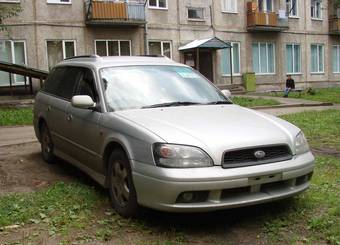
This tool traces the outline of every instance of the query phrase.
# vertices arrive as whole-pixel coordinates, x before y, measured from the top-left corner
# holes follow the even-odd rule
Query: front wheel
[[[137,202],[137,197],[135,189],[132,178],[131,168],[128,159],[126,155],[121,149],[112,151],[109,161],[109,169],[108,173],[109,183],[109,194],[111,202],[113,206],[117,213],[124,217],[131,217],[136,216],[139,210],[139,206]]]
[[[53,150],[54,146],[52,142],[49,130],[46,125],[47,124],[43,124],[40,130],[40,134],[41,148],[43,159],[48,163],[53,163],[55,157],[53,153]]]

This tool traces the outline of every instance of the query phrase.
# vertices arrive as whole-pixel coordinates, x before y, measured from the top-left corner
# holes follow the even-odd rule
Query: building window
[[[47,3],[54,4],[71,4],[71,0],[47,0]]]
[[[129,40],[95,40],[95,53],[100,56],[130,56],[131,54],[131,41]]]
[[[261,12],[274,12],[274,4],[273,0],[258,0],[258,10]]]
[[[0,40],[0,61],[22,65],[23,65],[27,64],[26,51],[26,46],[25,41]],[[9,73],[0,71],[0,86],[10,86]],[[14,74],[13,73],[12,78],[13,85],[20,84],[24,83],[25,79],[24,77],[19,75]]]
[[[323,73],[324,71],[324,45],[320,44],[312,44],[311,47],[311,72],[314,73]]]
[[[149,0],[149,8],[167,9],[167,0]]]
[[[222,11],[225,12],[233,13],[237,13],[237,0],[222,0]]]
[[[20,3],[20,0],[0,0],[0,3]]]
[[[333,46],[332,55],[333,72],[334,73],[340,73],[340,45],[335,45]]]
[[[301,73],[301,49],[299,44],[287,44],[286,47],[286,72],[289,74],[297,74]]]
[[[171,42],[169,41],[149,41],[148,45],[149,47],[149,54],[152,55],[163,55],[169,57],[167,58],[172,58],[172,49]]]
[[[286,8],[287,16],[292,17],[298,17],[298,0],[286,0]]]
[[[322,0],[311,0],[311,17],[314,19],[322,19]]]
[[[230,75],[230,51],[232,50],[232,54],[231,52],[232,58],[232,69],[233,75],[240,75],[241,71],[240,70],[241,65],[240,64],[240,43],[238,42],[231,42],[232,48],[232,49],[223,49],[221,53],[222,57],[221,58],[221,66],[222,75],[226,76]]]
[[[48,64],[48,68],[51,70],[53,67],[64,59],[72,57],[76,55],[76,48],[75,41],[73,40],[48,40],[47,43],[47,48]]]
[[[252,45],[253,59],[253,69],[256,74],[274,74],[275,72],[275,45],[272,43],[253,43]]]
[[[203,8],[193,8],[189,7],[187,11],[188,13],[188,19],[191,20],[204,20],[204,12]]]

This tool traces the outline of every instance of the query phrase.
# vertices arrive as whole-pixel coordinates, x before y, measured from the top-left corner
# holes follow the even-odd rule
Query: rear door
[[[75,90],[76,84],[80,77],[80,70],[77,68],[65,66],[55,68],[51,73],[45,84],[43,92],[49,95],[46,116],[47,125],[50,131],[52,139],[56,150],[68,154],[68,150],[70,145],[69,135],[66,133],[68,125],[67,114],[67,109],[70,104],[71,98]]]
[[[101,110],[98,90],[95,81],[94,72],[90,69],[86,68],[82,68],[81,78],[77,84],[74,95],[89,95],[97,105],[96,110],[92,109],[82,109],[76,108],[70,105],[67,110],[67,116],[69,119],[66,133],[72,142],[72,147],[70,147],[70,155],[79,161],[97,172],[101,172],[102,170],[101,160],[100,151],[103,139],[102,135],[100,131],[99,121],[102,115]]]

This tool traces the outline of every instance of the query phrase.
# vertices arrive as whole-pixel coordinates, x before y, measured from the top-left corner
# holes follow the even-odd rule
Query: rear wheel
[[[137,201],[137,197],[134,185],[133,185],[131,169],[128,159],[126,155],[122,150],[118,149],[113,151],[109,159],[109,170],[108,174],[109,180],[109,193],[111,202],[114,208],[121,216],[126,217],[132,217],[137,215],[139,208]]]
[[[49,130],[45,123],[41,127],[40,131],[41,143],[41,148],[43,159],[48,163],[53,163],[55,157],[53,153],[54,146],[52,141],[51,138]]]

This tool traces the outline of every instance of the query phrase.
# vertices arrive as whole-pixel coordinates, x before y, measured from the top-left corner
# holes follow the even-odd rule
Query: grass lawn
[[[266,106],[279,105],[280,103],[274,99],[255,98],[239,97],[236,96],[231,98],[234,103],[244,107],[249,107],[262,106]]]
[[[340,88],[324,88],[322,89],[312,89],[316,92],[315,93],[314,95],[308,94],[306,92],[302,92],[300,97],[298,93],[293,92],[289,94],[289,98],[297,98],[315,101],[325,102],[329,102],[333,103],[340,104]],[[283,96],[283,92],[281,93],[267,93],[262,95],[264,95],[277,97],[281,97]]]
[[[311,146],[315,148],[332,149],[340,151],[340,110],[327,110],[325,111],[315,112],[311,111],[287,115],[282,116],[282,118],[291,122],[301,128],[305,134],[308,139]]]
[[[40,191],[29,193],[19,193],[0,196],[0,239],[11,232],[1,227],[18,224],[22,227],[28,227],[33,230],[27,237],[27,241],[38,244],[41,232],[50,238],[66,244],[74,244],[99,241],[111,241],[118,244],[183,244],[199,242],[209,244],[225,244],[227,238],[231,244],[236,244],[240,241],[258,244],[340,244],[340,157],[329,155],[326,150],[326,154],[320,153],[316,159],[316,167],[310,189],[298,196],[283,201],[257,206],[205,214],[170,214],[148,211],[138,219],[123,219],[113,212],[109,204],[106,192],[101,187],[93,187],[88,183],[58,183]],[[299,126],[305,133],[312,147],[333,148],[339,149],[340,141],[340,112],[333,110],[318,112],[307,112],[283,116],[283,118]]]
[[[33,117],[32,108],[20,108],[16,109],[4,108],[0,108],[0,126],[4,126],[23,125],[31,125],[33,122]]]

